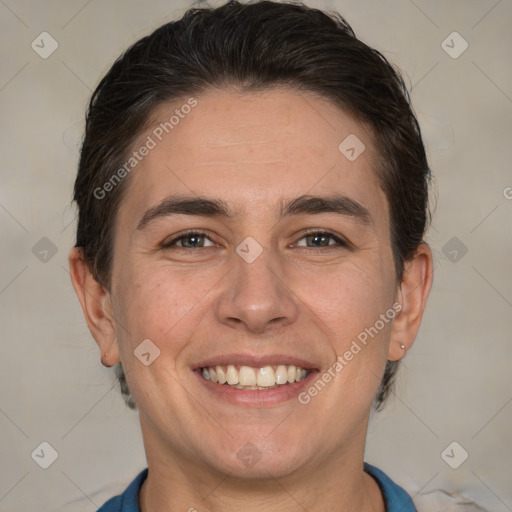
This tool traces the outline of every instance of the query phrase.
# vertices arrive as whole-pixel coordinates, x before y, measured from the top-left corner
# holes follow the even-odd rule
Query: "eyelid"
[[[186,237],[187,235],[191,235],[195,234],[202,235],[209,239],[209,240],[215,244],[217,244],[210,235],[208,231],[198,228],[196,229],[191,229],[180,232],[175,235],[169,240],[165,239],[160,245],[161,248],[167,248],[172,247],[175,243],[181,239]],[[187,250],[189,248],[176,246],[177,249],[183,249]]]
[[[346,238],[339,234],[324,228],[311,228],[302,232],[300,235],[300,237],[296,243],[304,238],[309,235],[315,234],[324,235],[328,235],[333,238],[337,242],[339,246],[350,248],[353,246]],[[318,247],[315,249],[325,249],[335,247],[335,245],[330,245],[328,246]]]
[[[352,244],[342,236],[325,228],[311,228],[302,232],[293,246],[306,237],[313,234],[324,235],[328,235],[336,241],[338,246],[351,248]],[[180,240],[188,235],[195,235],[193,234],[201,235],[210,240],[210,241],[218,246],[217,242],[213,240],[208,231],[198,228],[196,229],[191,229],[178,233],[168,241],[165,241],[159,246],[164,249],[172,247]],[[337,244],[320,247],[302,247],[308,249],[326,249],[336,247]],[[190,248],[175,246],[178,249],[190,250]]]

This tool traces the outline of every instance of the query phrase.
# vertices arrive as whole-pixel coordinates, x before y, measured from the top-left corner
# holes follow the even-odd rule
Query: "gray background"
[[[511,248],[512,188],[512,4],[511,0],[453,1],[399,0],[389,1],[306,1],[309,6],[338,10],[347,18],[361,39],[382,51],[405,75],[425,137],[437,195],[433,225],[427,236],[436,256],[435,281],[421,333],[404,361],[396,390],[384,411],[373,417],[365,459],[383,469],[414,496],[418,506],[426,507],[425,494],[438,489],[461,493],[491,512],[512,511],[511,459],[512,451],[512,393],[510,329],[512,325]],[[123,49],[161,24],[182,15],[190,3],[177,1],[0,0],[0,107],[1,111],[0,266],[0,302],[2,353],[0,360],[0,511],[92,511],[124,487],[146,463],[136,414],[124,406],[111,370],[101,367],[97,346],[90,335],[69,278],[67,256],[75,235],[74,211],[70,203],[86,102],[99,80]],[[45,30],[59,43],[56,51],[44,60],[31,46]],[[453,465],[466,450],[470,457],[455,470],[440,455],[453,440],[460,444],[450,453]],[[47,470],[37,465],[51,454],[37,447],[45,440],[59,455]],[[462,39],[446,38],[456,30],[469,45],[465,53],[453,58],[463,47]],[[49,38],[44,40],[44,52],[50,48]]]

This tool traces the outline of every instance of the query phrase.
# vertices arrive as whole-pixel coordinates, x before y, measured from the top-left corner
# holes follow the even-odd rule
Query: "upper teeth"
[[[292,365],[265,366],[257,368],[246,366],[240,366],[238,371],[236,365],[226,365],[228,366],[202,367],[202,374],[205,379],[221,384],[227,384],[239,388],[250,388],[254,389],[271,387],[299,381],[306,377],[308,370]]]

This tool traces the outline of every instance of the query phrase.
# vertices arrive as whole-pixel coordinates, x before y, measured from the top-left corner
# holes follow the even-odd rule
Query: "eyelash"
[[[163,243],[160,248],[164,249],[183,250],[187,251],[201,249],[203,247],[190,248],[177,246],[173,247],[174,244],[179,241],[196,235],[203,236],[207,238],[214,243],[215,243],[208,235],[207,233],[201,230],[193,230],[181,234],[168,242]],[[319,235],[326,236],[326,235],[336,241],[338,247],[349,248],[349,243],[337,236],[332,232],[320,230],[314,230],[306,232],[302,235],[299,241],[311,235]],[[304,247],[302,248],[321,250],[330,249],[337,246],[329,244],[328,246],[310,247]]]

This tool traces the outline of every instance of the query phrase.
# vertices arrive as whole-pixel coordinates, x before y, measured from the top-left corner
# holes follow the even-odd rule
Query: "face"
[[[155,123],[140,138],[141,145],[150,135],[156,144],[133,170],[116,221],[111,297],[118,346],[130,389],[138,405],[147,452],[165,452],[198,467],[245,476],[280,476],[320,466],[322,462],[363,445],[369,413],[389,354],[397,287],[390,238],[388,203],[373,170],[378,158],[368,129],[324,99],[284,88],[259,93],[212,91],[197,97],[197,104],[161,141],[153,134],[160,122],[168,120],[179,105],[162,105],[153,115]],[[339,144],[350,136],[348,147]]]

